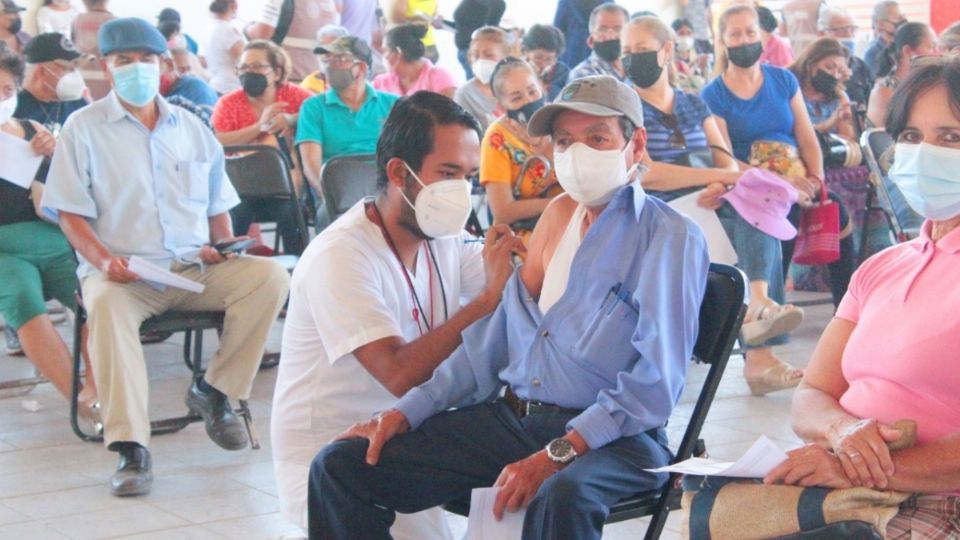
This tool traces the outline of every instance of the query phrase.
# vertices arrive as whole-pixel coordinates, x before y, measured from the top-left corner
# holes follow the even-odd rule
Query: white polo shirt
[[[271,437],[281,510],[286,518],[306,529],[307,522],[306,505],[309,464],[315,455],[335,436],[354,424],[391,407],[398,400],[361,365],[352,352],[364,345],[391,336],[399,336],[408,343],[422,336],[413,312],[416,304],[399,262],[387,244],[379,227],[367,218],[361,201],[312,241],[301,257],[292,276],[290,300],[284,327],[280,364],[271,417]],[[466,233],[462,237],[431,240],[451,316],[481,291],[485,282],[481,243],[465,243]],[[429,321],[431,309],[435,327],[445,321],[440,279],[428,253],[422,248],[417,258],[416,271],[409,274],[425,314],[420,316],[420,327],[426,332],[423,320]],[[448,535],[440,509],[409,515],[398,514],[392,533],[398,538],[404,536],[398,529],[417,522],[410,538],[442,538]],[[445,535],[429,534],[428,513],[432,521],[442,523]]]

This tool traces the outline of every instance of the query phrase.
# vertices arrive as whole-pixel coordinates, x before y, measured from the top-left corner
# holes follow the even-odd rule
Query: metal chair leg
[[[82,327],[86,319],[86,314],[81,311],[81,307],[78,311],[74,327],[73,356],[71,393],[70,414],[70,421],[73,432],[82,440],[89,442],[102,442],[103,438],[102,433],[92,434],[88,434],[80,427],[78,417],[80,382],[80,374],[82,362]],[[88,373],[88,377],[93,375]]]
[[[248,406],[247,400],[239,400],[239,406],[234,412],[243,418],[251,445],[251,449],[255,450],[259,450],[261,446],[256,428],[252,418],[252,414]]]

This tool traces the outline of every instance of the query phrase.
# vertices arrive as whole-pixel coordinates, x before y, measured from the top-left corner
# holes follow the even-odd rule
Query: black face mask
[[[16,34],[21,31],[22,27],[22,20],[18,17],[11,21],[8,27],[8,31],[12,34]]]
[[[517,109],[507,111],[507,116],[517,122],[524,124],[528,122],[535,112],[544,106],[545,102],[544,98],[542,97],[537,100],[529,103]]]
[[[832,99],[837,96],[837,91],[838,79],[829,73],[821,69],[811,78],[811,84],[815,90]]]
[[[256,73],[242,73],[239,77],[243,90],[249,97],[259,97],[264,93],[268,85],[267,79],[265,75]]]
[[[748,68],[754,65],[759,59],[763,52],[763,47],[760,42],[756,42],[729,48],[727,50],[729,60],[734,64],[742,68]]]
[[[619,39],[598,42],[594,42],[593,51],[602,59],[608,62],[612,62],[619,58],[621,51],[621,43]]]
[[[635,53],[626,55],[623,60],[623,64],[625,72],[633,83],[640,88],[649,88],[659,80],[664,68],[659,65],[658,60],[658,51],[646,51],[648,52]]]

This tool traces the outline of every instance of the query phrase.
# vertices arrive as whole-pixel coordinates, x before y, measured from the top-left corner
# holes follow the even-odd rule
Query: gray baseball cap
[[[572,110],[595,116],[624,116],[639,128],[644,125],[641,101],[635,91],[629,86],[608,75],[600,75],[576,79],[565,86],[554,102],[538,110],[531,118],[528,124],[528,133],[533,136],[551,135],[553,122],[558,114],[566,110]]]

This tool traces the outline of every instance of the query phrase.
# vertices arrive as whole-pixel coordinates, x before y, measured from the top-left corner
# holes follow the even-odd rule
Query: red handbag
[[[840,209],[837,203],[829,199],[825,181],[821,183],[820,202],[809,208],[805,209],[801,215],[798,233],[796,240],[793,262],[805,265],[823,265],[837,261],[840,257]]]

